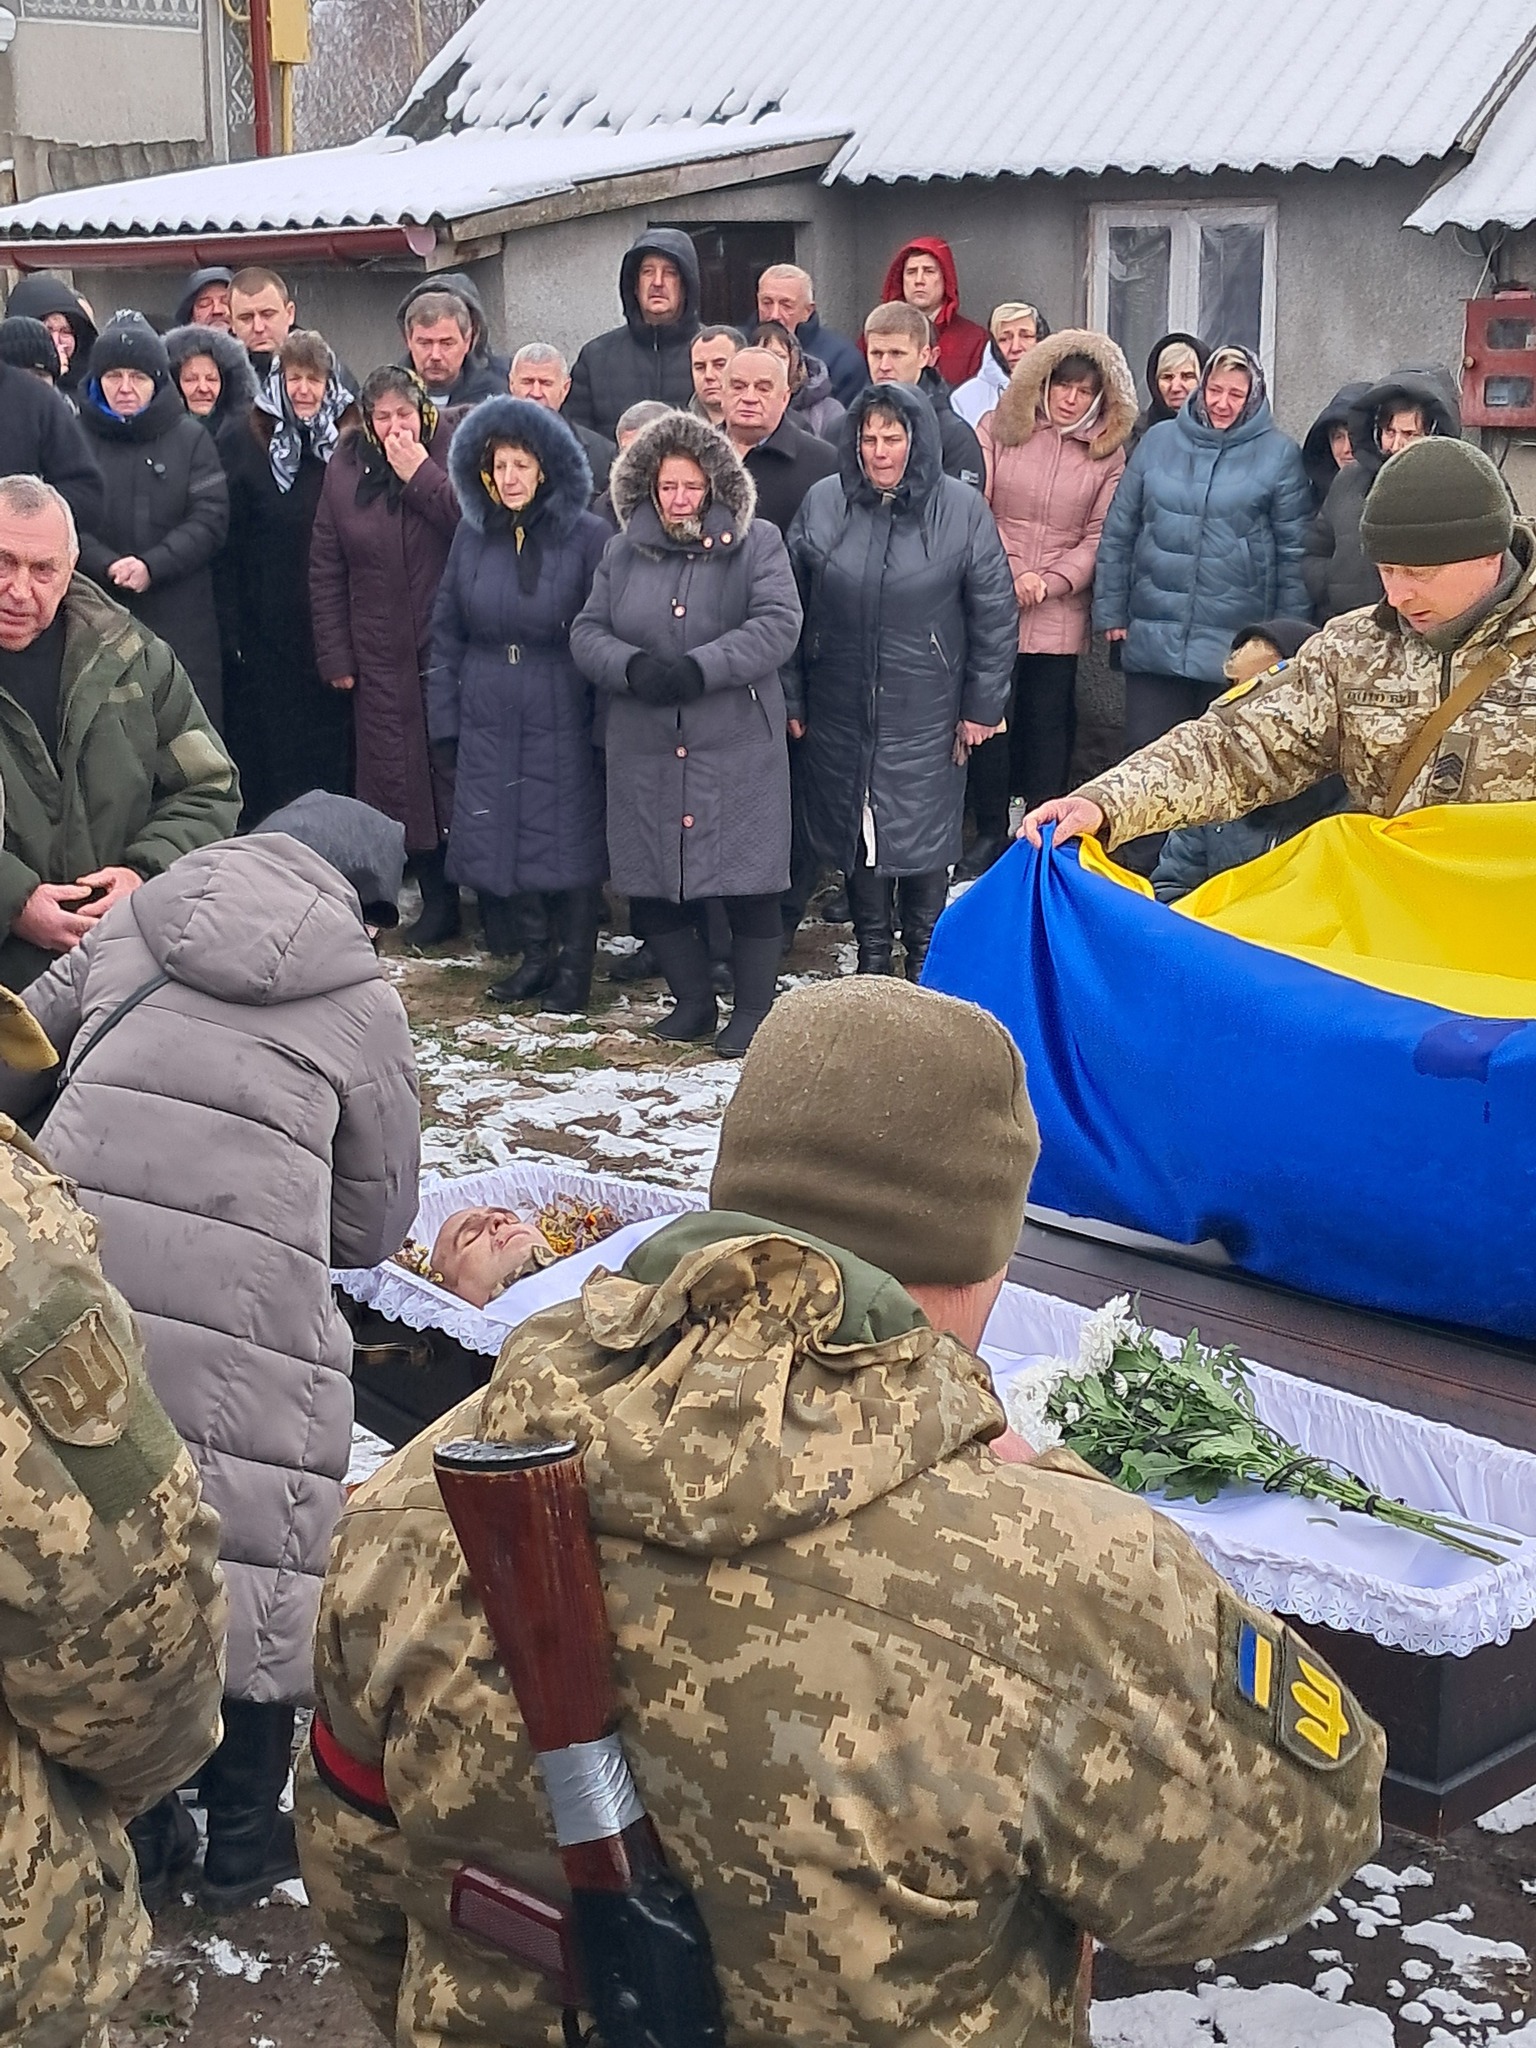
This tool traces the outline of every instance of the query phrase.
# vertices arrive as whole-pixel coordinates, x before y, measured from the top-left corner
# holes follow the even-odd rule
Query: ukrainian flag
[[[926,985],[979,1003],[1008,1026],[1023,1053],[1043,1143],[1031,1199],[1045,1206],[1190,1243],[1214,1237],[1242,1268],[1327,1298],[1529,1338],[1536,1335],[1536,830],[1536,804],[1438,806],[1391,820],[1339,815],[1168,907],[1089,840],[1038,852],[1020,843],[941,918],[924,977]]]

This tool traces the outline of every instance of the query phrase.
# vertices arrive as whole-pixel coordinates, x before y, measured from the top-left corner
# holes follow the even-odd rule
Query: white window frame
[[[1170,236],[1168,328],[1199,332],[1199,284],[1200,232],[1205,225],[1261,225],[1264,232],[1260,316],[1260,357],[1273,397],[1278,208],[1273,205],[1131,203],[1090,206],[1088,277],[1089,327],[1108,332],[1110,229],[1131,226],[1168,227]],[[1223,337],[1205,336],[1206,341],[1219,342]]]

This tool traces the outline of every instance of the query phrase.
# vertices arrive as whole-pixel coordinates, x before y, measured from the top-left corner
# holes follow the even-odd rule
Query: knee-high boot
[[[299,1875],[291,1815],[279,1815],[278,1803],[288,1776],[294,1728],[294,1707],[282,1702],[252,1702],[226,1698],[223,1704],[225,1737],[202,1771],[200,1784],[207,1815],[207,1846],[198,1897],[200,1906],[210,1913],[234,1911],[251,1904],[278,1883]]]
[[[555,970],[552,954],[550,919],[545,896],[529,893],[512,898],[514,920],[520,928],[522,961],[516,970],[490,986],[486,991],[486,1000],[495,1003],[507,1003],[528,1000],[543,993],[553,982]]]
[[[594,887],[560,892],[550,898],[550,921],[558,944],[554,974],[544,1006],[552,1012],[569,1013],[585,1011],[589,1004],[602,899],[600,889]]]
[[[745,1054],[755,1033],[768,1014],[775,997],[778,972],[783,950],[782,938],[777,934],[766,936],[734,936],[732,953],[734,1001],[731,1017],[715,1039],[714,1050],[721,1058],[740,1058]]]
[[[710,963],[706,945],[692,921],[678,929],[651,935],[649,942],[659,961],[675,1004],[672,1010],[652,1027],[654,1035],[665,1040],[687,1042],[714,1035],[719,1025],[718,1000],[711,985]]]
[[[935,926],[945,907],[949,884],[948,869],[940,869],[930,873],[900,878],[897,889],[897,907],[905,957],[904,976],[913,983],[920,980]]]
[[[876,874],[863,867],[848,872],[846,884],[858,952],[856,972],[863,974],[891,974],[894,938],[894,883],[891,877]]]
[[[460,934],[460,910],[458,888],[445,878],[445,849],[440,845],[436,850],[411,855],[407,869],[419,882],[422,898],[422,914],[400,935],[405,944],[421,947],[431,946]]]

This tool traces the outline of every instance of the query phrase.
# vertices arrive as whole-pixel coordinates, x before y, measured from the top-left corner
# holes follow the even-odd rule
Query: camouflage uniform
[[[1375,1847],[1382,1735],[1305,1651],[1340,1736],[1325,1757],[1275,1713],[1281,1667],[1298,1649],[1284,1627],[1230,1595],[1175,1525],[1058,1452],[1032,1466],[1001,1465],[986,1446],[1004,1423],[983,1364],[927,1324],[888,1278],[880,1316],[848,1317],[873,1272],[760,1225],[761,1234],[693,1248],[657,1286],[599,1272],[580,1301],[545,1312],[509,1337],[489,1386],[408,1447],[354,1496],[339,1530],[316,1643],[319,1709],[351,1756],[382,1771],[398,1829],[343,1803],[304,1761],[299,1788],[301,1853],[309,1892],[389,2039],[399,2044],[559,2042],[559,2020],[526,1970],[453,1933],[447,1916],[453,1870],[475,1858],[557,1894],[552,1835],[528,1744],[432,1478],[432,1441],[570,1434],[582,1440],[619,1660],[625,1746],[667,1848],[696,1889],[715,1945],[732,2044],[1002,2044],[1032,2048],[1073,2039],[1078,1928],[1147,1963],[1220,1953],[1297,1924]],[[1243,1688],[1241,1643],[1262,1637],[1274,1686]]]
[[[1536,800],[1536,530],[1520,522],[1511,547],[1523,569],[1513,592],[1451,653],[1443,655],[1403,626],[1388,604],[1344,614],[1330,622],[1291,660],[1220,698],[1202,717],[1182,724],[1076,792],[1103,809],[1108,846],[1148,833],[1230,819],[1296,794],[1338,771],[1362,809],[1384,816],[1397,765],[1426,717],[1492,649],[1508,644],[1511,665],[1449,729],[1398,807],[1403,810],[1441,802],[1503,802]]]
[[[134,1981],[151,1937],[123,1822],[152,1804],[200,1764],[218,1740],[224,1623],[215,1516],[201,1507],[195,1469],[149,1389],[129,1308],[100,1275],[95,1225],[8,1117],[0,1117],[0,1958],[0,2045],[63,2048],[101,2040],[105,2014]],[[0,991],[0,1056],[11,1057],[37,1028],[15,997]]]

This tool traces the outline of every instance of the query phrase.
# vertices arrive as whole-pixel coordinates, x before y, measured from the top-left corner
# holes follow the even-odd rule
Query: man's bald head
[[[0,478],[0,650],[21,652],[52,625],[65,596],[80,551],[72,508],[57,490],[34,476],[20,475]]]

